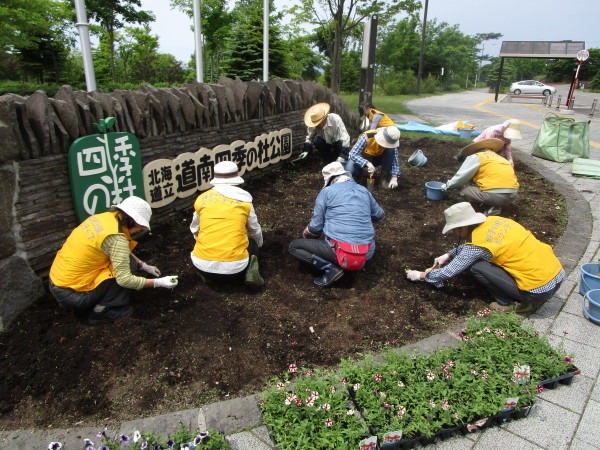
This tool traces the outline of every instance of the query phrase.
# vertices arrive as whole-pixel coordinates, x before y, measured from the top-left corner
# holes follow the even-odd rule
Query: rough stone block
[[[12,256],[0,261],[0,271],[3,275],[0,278],[0,330],[6,329],[14,319],[34,301],[38,298],[43,295],[44,291],[41,279],[32,270],[27,261],[17,256]]]

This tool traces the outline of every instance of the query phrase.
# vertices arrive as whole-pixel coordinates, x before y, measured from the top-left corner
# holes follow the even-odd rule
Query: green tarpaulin
[[[593,178],[600,179],[600,161],[582,158],[575,158],[573,162],[572,169],[572,175],[584,176]]]

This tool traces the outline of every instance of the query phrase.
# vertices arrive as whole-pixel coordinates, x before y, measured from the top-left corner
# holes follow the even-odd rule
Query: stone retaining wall
[[[184,152],[194,152],[201,147],[212,148],[220,144],[229,144],[235,140],[252,141],[256,136],[287,127],[292,129],[294,155],[301,151],[306,131],[302,118],[307,108],[318,101],[330,103],[332,112],[340,114],[352,135],[356,135],[359,121],[358,114],[349,110],[343,101],[329,90],[313,82],[274,79],[266,82],[244,82],[221,77],[218,84],[191,83],[180,88],[157,88],[146,86],[134,91],[116,91],[112,93],[74,91],[68,86],[62,87],[54,98],[48,98],[42,90],[26,97],[10,94],[0,96],[0,269],[2,273],[0,284],[0,329],[5,327],[34,300],[43,294],[42,279],[46,279],[55,254],[77,222],[72,204],[67,165],[67,153],[72,142],[80,137],[97,133],[92,124],[106,117],[115,117],[115,126],[110,130],[129,132],[138,136],[142,153],[142,165],[159,158],[171,159]],[[153,211],[153,223],[165,222],[174,211],[191,208],[196,196],[190,196]],[[244,177],[259,177],[264,171],[254,170]],[[279,166],[273,165],[264,170],[275,170]]]

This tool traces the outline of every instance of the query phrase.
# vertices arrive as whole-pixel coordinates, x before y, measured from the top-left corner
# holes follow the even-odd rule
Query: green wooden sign
[[[69,174],[74,207],[77,218],[81,222],[93,214],[109,211],[111,205],[120,204],[124,199],[134,195],[144,199],[144,192],[140,149],[138,139],[134,134],[123,132],[108,132],[114,123],[114,117],[109,117],[94,125],[100,134],[85,136],[74,141],[69,150],[68,157]]]

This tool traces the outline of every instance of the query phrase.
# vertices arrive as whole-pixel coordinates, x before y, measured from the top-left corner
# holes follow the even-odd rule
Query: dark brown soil
[[[431,180],[446,181],[459,166],[453,157],[465,141],[441,141],[428,138],[403,138],[401,153],[402,173],[397,191],[376,190],[374,195],[387,214],[384,221],[376,225],[377,249],[375,256],[360,273],[347,273],[334,287],[322,289],[313,284],[313,275],[288,256],[287,247],[293,239],[298,238],[311,217],[314,199],[322,186],[319,158],[295,164],[245,186],[252,194],[265,241],[260,259],[261,271],[267,282],[266,287],[255,293],[242,286],[207,286],[198,279],[189,259],[194,242],[188,227],[193,211],[185,211],[168,225],[156,226],[151,233],[140,240],[137,253],[142,259],[158,266],[166,274],[179,274],[180,285],[174,290],[150,289],[133,293],[131,301],[135,309],[134,316],[116,324],[90,327],[59,307],[47,294],[21,315],[8,332],[0,334],[0,429],[62,427],[77,424],[109,424],[124,420],[170,412],[259,391],[268,379],[283,372],[291,362],[301,366],[328,367],[355,353],[373,351],[386,346],[402,346],[447,328],[491,301],[486,294],[466,273],[439,290],[426,283],[412,283],[405,278],[405,268],[424,269],[439,255],[456,245],[453,238],[442,236],[443,210],[460,199],[456,193],[441,201],[432,201],[425,198],[424,183]],[[516,167],[522,187],[519,199],[502,214],[517,220],[546,242],[554,244],[562,232],[567,215],[562,198],[547,181],[517,160]],[[424,168],[408,167],[407,157],[419,147],[429,159]]]

